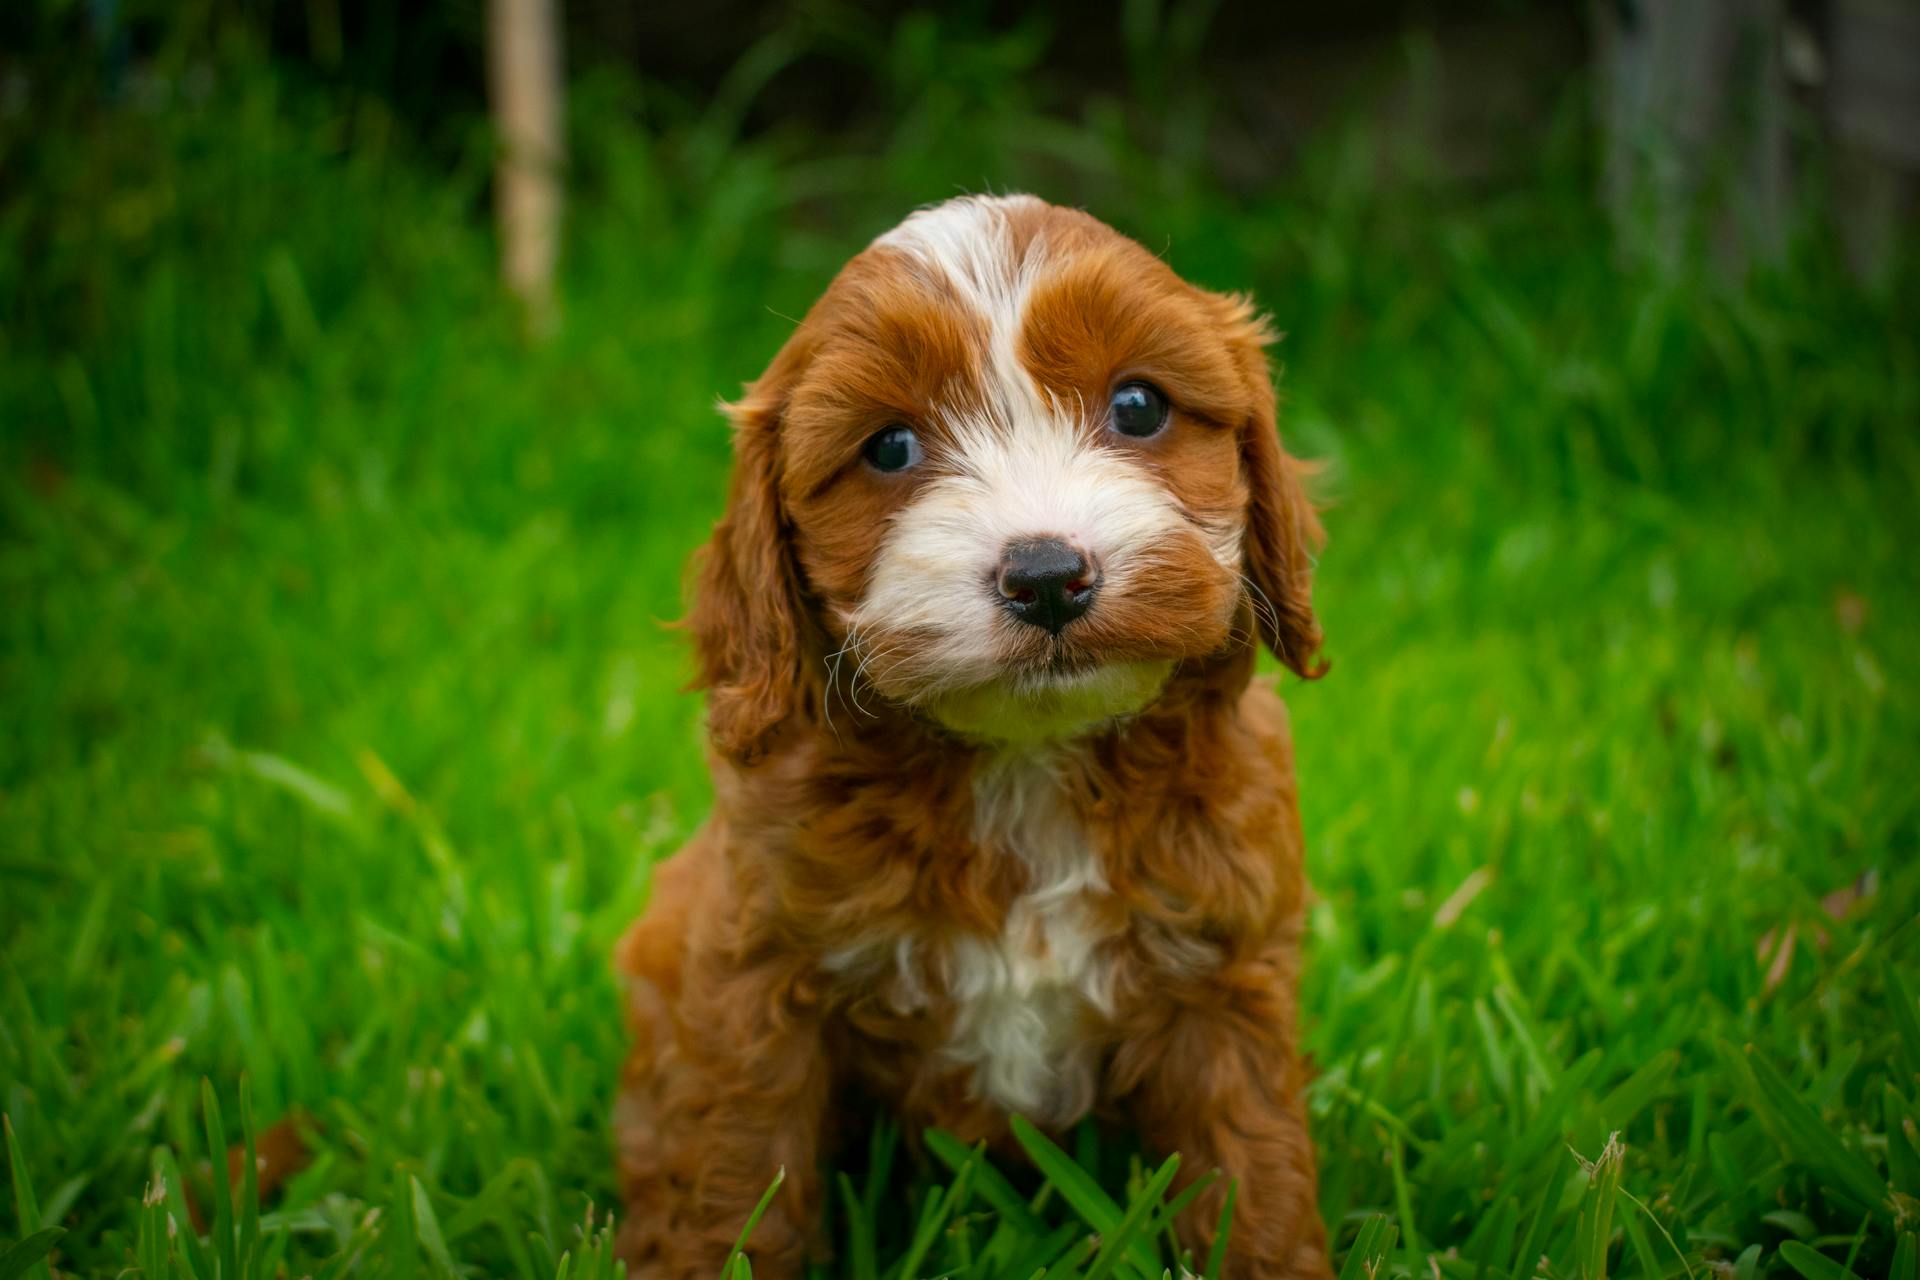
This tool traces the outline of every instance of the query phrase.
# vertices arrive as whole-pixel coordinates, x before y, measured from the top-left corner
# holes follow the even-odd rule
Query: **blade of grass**
[[[1142,1234],[1149,1241],[1156,1235],[1164,1233],[1169,1253],[1179,1267],[1181,1253],[1174,1228],[1177,1217],[1196,1200],[1223,1175],[1216,1168],[1201,1175],[1159,1209]]]
[[[1479,1043],[1488,1078],[1503,1100],[1511,1103],[1514,1094],[1511,1063],[1500,1042],[1491,1011],[1483,1000],[1476,998],[1471,1007],[1476,1028],[1479,1033]]]
[[[1638,1217],[1631,1212],[1621,1216],[1621,1227],[1628,1244],[1632,1249],[1642,1271],[1649,1280],[1657,1280],[1663,1274],[1649,1237]],[[1623,1198],[1627,1194],[1622,1188],[1619,1193]]]
[[[1725,1136],[1719,1132],[1711,1132],[1707,1138],[1706,1147],[1709,1167],[1723,1195],[1729,1202],[1738,1203],[1746,1193],[1747,1182]]]
[[[1014,1136],[1041,1172],[1076,1212],[1097,1232],[1104,1235],[1114,1230],[1124,1217],[1119,1207],[1098,1184],[1090,1174],[1023,1117],[1015,1116],[1010,1123]],[[1127,1250],[1126,1259],[1130,1270],[1141,1280],[1157,1280],[1159,1269],[1144,1242],[1135,1241]]]
[[[388,1259],[391,1275],[417,1276],[421,1273],[418,1229],[414,1217],[414,1202],[411,1186],[413,1178],[405,1169],[395,1167],[392,1186],[392,1199],[387,1210],[387,1224],[382,1234],[389,1236]]]
[[[1586,1081],[1601,1065],[1605,1055],[1597,1049],[1585,1055],[1560,1074],[1552,1088],[1544,1092],[1525,1129],[1510,1145],[1502,1169],[1504,1178],[1517,1178],[1545,1156],[1560,1164],[1558,1148],[1571,1123],[1570,1117]],[[1604,1139],[1604,1132],[1595,1139]]]
[[[22,1239],[33,1238],[42,1228],[39,1209],[24,1158],[20,1150],[10,1115],[0,1115],[0,1127],[4,1127],[4,1137],[14,1196],[15,1213]],[[48,1280],[51,1271],[42,1258],[26,1264],[36,1280]]]
[[[744,1224],[729,1255],[728,1274],[733,1274],[736,1262],[744,1262],[744,1252],[746,1244],[753,1230],[764,1215],[786,1178],[785,1166],[781,1166]]]
[[[1571,1162],[1555,1161],[1548,1182],[1536,1204],[1535,1212],[1527,1234],[1515,1259],[1509,1280],[1524,1280],[1535,1272],[1537,1261],[1550,1236],[1553,1220],[1557,1213],[1565,1182],[1573,1167]]]
[[[1217,1220],[1203,1280],[1221,1280],[1228,1248],[1235,1203],[1237,1198],[1238,1180],[1233,1178],[1229,1183]]]
[[[920,1268],[938,1235],[945,1227],[966,1195],[966,1184],[970,1181],[971,1165],[959,1174],[951,1185],[944,1189],[936,1187],[923,1204],[922,1214],[907,1250],[888,1273],[900,1280],[916,1280]]]
[[[1407,1249],[1417,1254],[1426,1252],[1415,1224],[1410,1185],[1406,1174],[1403,1146],[1397,1135],[1389,1135],[1390,1169],[1394,1188],[1395,1202],[1399,1224],[1405,1235]]]
[[[876,1246],[874,1224],[866,1212],[864,1203],[855,1190],[850,1179],[844,1173],[839,1175],[837,1180],[847,1219],[847,1228],[843,1238],[847,1240],[851,1280],[877,1280]]]
[[[1883,1110],[1889,1174],[1893,1188],[1909,1196],[1920,1197],[1920,1149],[1916,1149],[1914,1140],[1920,1133],[1916,1128],[1914,1107],[1889,1084],[1883,1089]]]
[[[1150,1237],[1144,1231],[1157,1209],[1162,1206],[1165,1193],[1178,1171],[1180,1157],[1176,1154],[1168,1157],[1133,1198],[1118,1226],[1105,1236],[1086,1274],[1086,1280],[1101,1280],[1112,1271],[1119,1258],[1137,1242],[1150,1249]]]
[[[1644,1107],[1663,1093],[1680,1062],[1680,1054],[1668,1049],[1645,1062],[1624,1081],[1611,1090],[1600,1100],[1595,1109],[1601,1121],[1610,1130],[1625,1130]]]
[[[440,1228],[438,1217],[424,1186],[415,1175],[409,1178],[413,1222],[416,1235],[435,1273],[445,1280],[457,1280],[459,1273],[450,1255]]]
[[[164,1190],[156,1177],[149,1184],[143,1196],[136,1238],[136,1258],[144,1277],[151,1280],[156,1277],[164,1280],[168,1273],[167,1261],[170,1251],[164,1202]]]
[[[1888,1280],[1920,1280],[1920,1238],[1914,1231],[1902,1231],[1899,1235],[1889,1270]]]
[[[46,1270],[46,1260],[58,1242],[67,1233],[61,1227],[47,1227],[27,1235],[10,1246],[0,1256],[0,1280],[19,1280],[35,1267]]]
[[[553,1252],[551,1240],[546,1233],[539,1231],[528,1231],[525,1238],[527,1247],[536,1265],[542,1273],[550,1274],[555,1271],[559,1263]]]
[[[1782,1243],[1779,1251],[1781,1259],[1807,1280],[1861,1280],[1854,1272],[1798,1241],[1789,1240]]]
[[[244,1163],[242,1173],[238,1254],[243,1279],[261,1275],[260,1236],[259,1171],[250,1079],[243,1073],[239,1080],[239,1101]],[[224,1160],[224,1153],[215,1153],[215,1159]]]
[[[1886,1213],[1886,1188],[1872,1168],[1859,1156],[1846,1148],[1832,1130],[1765,1058],[1750,1046],[1745,1056],[1758,1089],[1757,1108],[1770,1122],[1777,1138],[1829,1185],[1858,1201],[1862,1207]]]
[[[1491,1224],[1490,1233],[1480,1247],[1476,1257],[1475,1280],[1482,1280],[1490,1268],[1504,1271],[1510,1260],[1519,1214],[1517,1197],[1511,1195],[1503,1196],[1495,1212],[1482,1221]]]
[[[1899,969],[1889,960],[1882,967],[1882,976],[1887,998],[1888,1010],[1897,1032],[1903,1066],[1908,1080],[1920,1075],[1920,1010],[1916,1009],[1915,999]]]
[[[1384,1214],[1375,1214],[1369,1216],[1362,1224],[1341,1268],[1338,1280],[1367,1280],[1378,1275],[1398,1236],[1398,1227]]]
[[[1098,1247],[1099,1239],[1098,1235],[1088,1235],[1071,1246],[1064,1254],[1045,1274],[1049,1280],[1082,1280],[1081,1271]]]
[[[443,1224],[443,1236],[451,1245],[484,1226],[499,1222],[500,1213],[509,1207],[517,1196],[535,1193],[535,1187],[521,1188],[533,1163],[523,1157],[508,1162],[497,1172]]]
[[[993,1209],[1025,1235],[1038,1234],[1044,1230],[1043,1226],[1008,1180],[988,1160],[982,1158],[974,1171],[974,1188]],[[950,1134],[938,1129],[929,1129],[922,1135],[928,1149],[956,1174],[972,1160],[973,1151]]]
[[[1495,987],[1493,994],[1494,1003],[1513,1032],[1524,1059],[1542,1094],[1550,1093],[1557,1082],[1558,1074],[1541,1049],[1530,1023],[1521,1009],[1516,987],[1503,984]]]
[[[227,1158],[227,1140],[218,1098],[210,1079],[202,1077],[200,1091],[208,1154],[212,1172],[211,1242],[220,1280],[237,1280],[239,1274],[236,1250],[231,1179]]]
[[[189,1271],[198,1280],[215,1280],[212,1264],[196,1230],[177,1161],[170,1148],[162,1146],[155,1149],[153,1160],[157,1178],[165,1189],[167,1212],[172,1220],[174,1236]]]
[[[1679,1259],[1685,1272],[1691,1280],[1694,1274],[1685,1252],[1660,1220],[1644,1202],[1622,1187],[1619,1193],[1624,1197],[1644,1215],[1660,1232]],[[1661,1274],[1649,1261],[1646,1266],[1650,1276],[1657,1276]]]
[[[1030,1277],[1042,1273],[1057,1260],[1085,1233],[1082,1223],[1074,1222],[1062,1225],[1030,1242],[1023,1251],[1015,1255],[1003,1272],[1007,1277]]]
[[[1606,1280],[1608,1251],[1612,1233],[1612,1223],[1624,1158],[1624,1149],[1615,1133],[1609,1139],[1599,1158],[1590,1164],[1582,1160],[1588,1179],[1588,1187],[1584,1196],[1576,1229],[1574,1262],[1581,1280]]]
[[[1852,1241],[1844,1265],[1849,1270],[1853,1269],[1859,1257],[1860,1252],[1865,1244],[1873,1215],[1869,1213],[1861,1221]]]

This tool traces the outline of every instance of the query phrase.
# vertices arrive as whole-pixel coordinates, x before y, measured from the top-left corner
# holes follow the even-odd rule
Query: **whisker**
[[[839,690],[839,679],[842,657],[854,643],[853,637],[857,632],[857,623],[849,628],[849,640],[838,650],[823,660],[828,672],[828,679],[822,695],[822,710],[827,725],[834,734],[837,742],[841,740],[831,714],[831,699]],[[843,705],[846,700],[842,694]]]
[[[875,714],[867,709],[860,700],[860,687],[864,678],[871,688],[871,681],[866,675],[868,667],[874,662],[888,657],[898,648],[898,644],[891,644],[875,651],[869,646],[862,644],[856,647],[856,664],[851,683],[852,707],[860,714],[872,718]]]
[[[1278,656],[1286,659],[1284,634],[1281,627],[1279,612],[1271,600],[1252,578],[1243,573],[1239,577],[1252,594],[1251,599],[1257,618],[1264,621],[1275,641],[1283,651]]]

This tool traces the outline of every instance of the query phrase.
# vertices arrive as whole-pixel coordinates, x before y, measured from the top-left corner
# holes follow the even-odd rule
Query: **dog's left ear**
[[[1303,482],[1312,468],[1283,451],[1277,433],[1277,402],[1265,352],[1276,336],[1249,298],[1239,295],[1216,295],[1227,340],[1253,395],[1254,408],[1241,425],[1240,454],[1250,496],[1244,543],[1245,572],[1251,585],[1251,606],[1264,642],[1281,662],[1304,679],[1318,678],[1328,667],[1318,654],[1323,635],[1311,606],[1313,559],[1324,539],[1323,530]]]
[[[735,458],[727,508],[695,562],[694,598],[687,624],[693,635],[699,666],[698,686],[708,691],[708,730],[717,749],[728,757],[747,764],[764,754],[781,724],[802,709],[808,621],[780,494],[781,458],[780,426],[788,393],[806,357],[800,339],[791,340],[739,402],[722,406],[733,425]]]

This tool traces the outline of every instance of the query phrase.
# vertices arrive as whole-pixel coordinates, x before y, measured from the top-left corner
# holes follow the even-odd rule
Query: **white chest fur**
[[[1011,906],[1000,936],[968,938],[950,946],[939,961],[954,1014],[947,1055],[974,1068],[975,1088],[1006,1108],[1044,1122],[1068,1123],[1091,1107],[1096,1084],[1097,1054],[1084,1022],[1090,1012],[1110,1012],[1111,996],[1092,905],[1107,888],[1096,856],[1046,761],[1025,755],[997,760],[982,767],[974,781],[975,837],[984,855],[1019,858],[1027,873],[1026,890]]]

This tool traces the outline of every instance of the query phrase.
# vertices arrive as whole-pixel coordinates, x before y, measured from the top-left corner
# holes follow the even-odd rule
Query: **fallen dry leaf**
[[[1789,922],[1782,937],[1778,930],[1770,929],[1762,935],[1756,945],[1756,962],[1767,965],[1762,994],[1771,995],[1784,980],[1790,968],[1798,933],[1798,922]],[[1845,919],[1858,903],[1872,898],[1879,890],[1879,874],[1877,869],[1869,869],[1850,884],[1826,894],[1821,900],[1822,911],[1828,918],[1837,922]],[[1816,926],[1811,931],[1811,943],[1815,950],[1824,951],[1831,941],[1826,931]]]
[[[264,1205],[274,1197],[287,1180],[307,1166],[312,1156],[301,1130],[317,1131],[317,1125],[307,1113],[296,1108],[255,1136],[255,1152],[259,1202]],[[246,1158],[244,1144],[234,1144],[227,1153],[228,1175],[236,1201],[241,1193]],[[194,1187],[190,1184],[185,1187],[189,1213],[196,1229],[204,1232],[208,1227]]]

